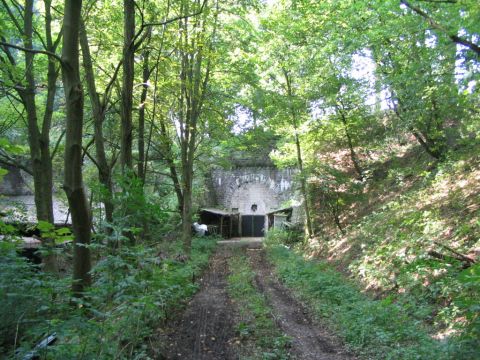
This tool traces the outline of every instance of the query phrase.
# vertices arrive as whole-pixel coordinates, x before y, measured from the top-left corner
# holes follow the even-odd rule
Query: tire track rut
[[[161,359],[215,360],[219,359],[232,360],[238,358],[232,342],[235,336],[233,315],[234,311],[226,291],[227,283],[226,279],[228,272],[227,261],[232,255],[232,251],[225,246],[220,246],[211,261],[209,266],[200,282],[201,288],[189,303],[187,308],[179,320],[172,323],[167,331],[164,341],[167,346],[163,349]]]
[[[291,338],[292,355],[295,359],[316,360],[351,360],[356,359],[348,353],[337,337],[333,335],[319,324],[313,322],[307,311],[302,304],[292,297],[290,293],[278,280],[272,273],[272,269],[266,258],[264,250],[252,249],[248,252],[253,270],[256,272],[255,282],[258,289],[265,294],[272,308],[277,324],[285,334]]]
[[[235,332],[236,308],[229,298],[227,291],[228,261],[231,257],[240,254],[233,250],[239,247],[246,251],[252,267],[256,274],[255,285],[259,292],[265,294],[278,327],[291,339],[291,349],[290,354],[293,359],[318,360],[351,360],[356,359],[346,349],[337,337],[332,334],[328,329],[313,321],[306,308],[294,298],[286,288],[281,284],[273,273],[260,243],[243,244],[239,246],[224,244],[219,246],[200,282],[200,289],[190,302],[185,311],[177,320],[172,321],[160,337],[164,347],[157,352],[157,359],[187,360],[239,360],[240,346]]]

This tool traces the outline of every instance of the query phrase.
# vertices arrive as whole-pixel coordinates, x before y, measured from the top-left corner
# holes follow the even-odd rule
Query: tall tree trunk
[[[442,153],[435,149],[434,144],[426,137],[419,131],[418,131],[412,126],[410,129],[411,132],[422,147],[429,155],[438,160],[442,158]]]
[[[149,51],[147,48],[143,53],[143,66],[142,91],[140,101],[138,123],[138,151],[137,174],[138,178],[142,181],[142,184],[145,183],[145,104],[147,97],[148,87],[147,83],[150,77],[149,58]]]
[[[56,81],[57,75],[55,64],[53,59],[48,59],[48,71],[47,75],[48,89],[42,132],[40,132],[37,115],[36,106],[34,62],[34,54],[30,52],[25,52],[25,70],[26,90],[19,92],[27,113],[28,136],[34,183],[34,197],[36,209],[37,221],[45,221],[52,224],[54,223],[52,192],[53,191],[52,170],[52,161],[50,156],[49,141],[49,134],[53,110],[53,106],[56,88]],[[25,3],[24,26],[24,47],[28,49],[33,49],[33,12],[34,0],[27,0]],[[44,258],[45,269],[49,271],[56,271],[56,262],[54,254],[48,254]],[[47,15],[46,23],[47,37],[47,45],[52,46],[51,42],[49,8],[49,2],[46,3]],[[53,242],[51,239],[44,239],[44,244],[52,250]],[[51,51],[53,49],[49,48],[47,50]]]
[[[290,105],[290,110],[292,118],[292,123],[294,127],[294,134],[297,157],[297,164],[300,174],[300,182],[302,195],[304,199],[304,206],[306,226],[306,233],[309,238],[314,236],[313,224],[312,224],[310,208],[308,199],[308,195],[307,182],[306,175],[304,171],[303,160],[299,135],[297,113],[294,107],[293,98],[293,92],[291,84],[291,79],[289,75],[287,70],[283,68],[282,71],[283,71],[287,86],[286,90]]]
[[[121,129],[121,148],[120,159],[122,171],[132,170],[133,163],[132,152],[133,132],[132,117],[133,95],[134,67],[134,46],[133,42],[135,33],[135,5],[134,0],[124,0],[124,33],[123,56],[123,73],[122,96]]]
[[[159,122],[160,133],[161,153],[167,163],[170,173],[170,177],[173,183],[175,192],[177,197],[179,214],[182,216],[183,208],[183,195],[180,177],[175,164],[173,150],[172,151],[173,143],[173,137],[169,135],[167,128],[166,120],[164,117],[160,117]],[[154,125],[158,101],[157,92],[157,87],[159,75],[160,63],[160,56],[163,45],[165,31],[162,36],[162,40],[159,54],[156,61],[154,81],[153,98],[153,108],[152,123],[150,129],[150,138]],[[148,147],[146,156],[148,157]]]
[[[103,133],[103,125],[105,118],[106,103],[102,103],[96,89],[95,79],[90,50],[84,22],[82,21],[79,34],[81,47],[83,56],[83,63],[88,92],[92,108],[92,112],[94,123],[94,131],[96,158],[96,163],[98,170],[98,175],[100,183],[104,186],[105,190],[102,196],[102,200],[105,210],[105,219],[110,225],[113,221],[113,214],[114,208],[112,194],[113,194],[112,175],[112,170],[107,160],[105,149],[105,143]]]
[[[192,192],[191,183],[190,179],[185,179],[184,183],[183,194],[182,224],[182,240],[184,251],[188,254],[190,253],[191,249],[192,225],[193,208],[192,199]]]
[[[216,32],[219,8],[218,0],[215,4],[214,22],[210,40],[207,46],[206,28],[206,17],[208,12],[204,10],[205,18],[195,20],[189,30],[189,22],[187,18],[180,22],[180,49],[179,53],[181,62],[179,108],[179,127],[182,170],[183,203],[182,216],[182,239],[185,251],[189,254],[191,247],[191,232],[193,209],[192,191],[194,172],[194,162],[197,143],[197,127],[201,114],[205,98],[211,70],[211,59],[204,60],[205,46],[209,47],[208,51],[212,51]],[[187,3],[182,3],[181,10],[183,14],[188,15],[191,10]],[[206,1],[201,5],[199,1],[194,4],[197,9],[206,5]]]
[[[87,198],[84,187],[82,173],[82,144],[83,122],[83,91],[80,78],[79,63],[79,35],[82,0],[65,0],[64,19],[63,23],[64,29],[62,57],[63,82],[66,100],[66,137],[64,165],[65,172],[64,183],[64,189],[67,196],[71,212],[73,228],[75,238],[74,245],[73,276],[72,290],[76,296],[80,296],[84,289],[91,284],[90,272],[91,266],[90,251],[89,247],[91,236],[91,215]]]
[[[169,169],[170,177],[172,180],[178,203],[178,208],[181,216],[183,209],[183,198],[184,198],[181,181],[175,164],[173,151],[172,148],[172,142],[166,128],[165,119],[161,118],[160,121],[160,131],[162,147],[161,151]]]

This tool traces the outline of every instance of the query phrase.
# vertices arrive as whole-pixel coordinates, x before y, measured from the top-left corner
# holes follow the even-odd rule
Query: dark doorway
[[[242,237],[264,237],[265,215],[243,215],[241,218],[241,233]]]

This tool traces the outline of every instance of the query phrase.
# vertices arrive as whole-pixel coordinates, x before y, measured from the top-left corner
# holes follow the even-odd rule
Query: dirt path
[[[272,270],[265,256],[265,251],[262,249],[249,249],[248,254],[250,258],[253,270],[257,273],[255,279],[257,288],[265,294],[271,306],[274,310],[275,319],[278,325],[285,334],[291,338],[292,350],[291,352],[295,359],[335,360],[354,359],[354,357],[350,356],[338,339],[334,336],[326,329],[314,323],[303,305],[293,298],[289,291],[284,287],[272,273]]]
[[[248,242],[224,243],[220,245],[201,281],[201,288],[188,305],[187,309],[179,319],[170,324],[162,336],[165,348],[159,351],[162,355],[157,358],[162,359],[217,360],[229,360],[238,359],[238,344],[235,332],[235,309],[227,293],[228,259],[240,253],[231,247],[242,247],[250,258],[253,269],[256,273],[256,288],[265,294],[272,309],[277,324],[286,335],[290,337],[292,346],[291,353],[293,358],[298,359],[321,360],[337,360],[352,359],[338,340],[325,329],[313,323],[305,308],[292,297],[287,289],[282,286],[272,273],[272,270],[265,257],[265,253],[258,241]]]
[[[194,360],[237,359],[233,345],[234,334],[233,309],[226,292],[227,260],[233,254],[227,246],[220,246],[213,258],[201,281],[201,288],[191,301],[181,319],[171,325],[165,336],[166,347],[162,352],[162,359],[189,359]]]

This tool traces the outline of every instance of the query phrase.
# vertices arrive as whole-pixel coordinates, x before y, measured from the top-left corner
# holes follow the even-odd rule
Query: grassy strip
[[[22,281],[35,283],[37,287],[35,293],[27,297],[9,290],[18,284],[19,279],[14,277],[5,278],[2,272],[0,279],[10,281],[11,287],[4,283],[0,288],[0,295],[6,290],[10,297],[0,297],[0,306],[8,299],[10,307],[1,306],[0,319],[4,318],[11,308],[11,302],[15,300],[15,306],[26,315],[21,320],[29,324],[17,349],[20,357],[31,349],[36,342],[47,334],[56,333],[59,340],[54,345],[45,350],[49,354],[40,354],[42,358],[57,359],[134,359],[149,358],[148,339],[174,309],[182,308],[187,301],[197,290],[199,286],[192,281],[208,264],[209,258],[216,246],[216,238],[200,238],[193,241],[191,256],[186,262],[172,258],[159,261],[157,248],[140,246],[121,249],[114,255],[108,255],[97,263],[92,273],[95,281],[74,309],[68,304],[69,294],[69,282],[58,283],[57,279],[49,279],[47,274],[22,271]],[[22,259],[17,259],[15,253],[11,252],[8,270],[19,274],[18,268],[27,266]],[[34,296],[40,301],[33,304],[30,299]],[[182,248],[180,242],[171,247]],[[56,296],[52,302],[52,292]],[[0,330],[4,330],[1,324]]]
[[[249,265],[248,260],[245,256],[234,256],[229,263],[229,267],[231,274],[228,278],[228,292],[237,305],[242,319],[237,325],[237,330],[240,336],[240,339],[244,341],[241,352],[244,359],[289,359],[287,348],[288,339],[277,327],[272,317],[271,308],[269,307],[263,294],[259,293],[253,285],[254,278],[255,274]]]
[[[280,278],[299,296],[310,305],[316,315],[330,321],[332,326],[344,339],[345,343],[358,353],[368,358],[381,359],[420,359],[424,360],[457,359],[473,359],[478,355],[472,347],[450,342],[440,342],[431,338],[418,322],[403,313],[401,305],[396,304],[390,299],[375,301],[360,292],[351,282],[338,272],[333,269],[326,263],[314,261],[308,261],[298,254],[279,244],[274,234],[266,240],[268,258],[273,263]]]

